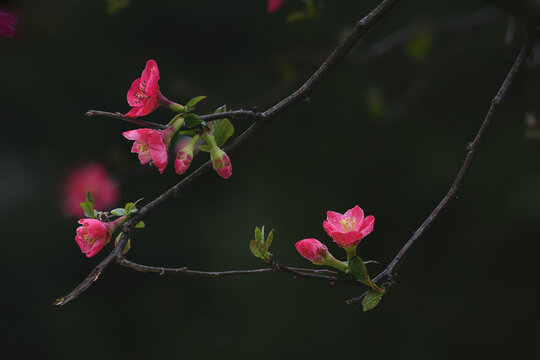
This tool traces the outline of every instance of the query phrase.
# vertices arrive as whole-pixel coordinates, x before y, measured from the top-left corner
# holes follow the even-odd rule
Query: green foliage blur
[[[379,2],[375,0],[318,0],[316,14],[290,22],[287,17],[306,8],[300,0],[288,0],[276,14],[265,14],[265,0],[179,0],[143,1],[23,0],[4,3],[18,15],[18,38],[0,38],[1,117],[2,121],[1,181],[3,350],[5,360],[37,356],[41,359],[239,359],[340,358],[403,359],[536,358],[540,352],[538,261],[540,222],[540,142],[534,131],[539,121],[524,121],[540,111],[538,59],[530,63],[503,103],[459,195],[412,250],[400,272],[397,284],[370,313],[345,304],[346,299],[360,295],[359,289],[291,278],[282,273],[219,279],[143,274],[112,265],[84,295],[60,309],[50,304],[78,284],[111,248],[111,243],[99,255],[87,260],[74,241],[76,220],[64,217],[61,207],[62,181],[71,168],[87,161],[103,161],[122,186],[122,204],[144,197],[141,206],[179,181],[171,163],[161,177],[156,169],[140,165],[121,132],[136,128],[115,119],[83,116],[88,109],[127,113],[126,92],[150,58],[158,61],[161,91],[170,99],[183,104],[199,94],[208,97],[197,105],[197,114],[212,113],[218,106],[264,110],[298,87],[353,25]],[[250,254],[249,244],[256,224],[275,229],[271,251],[277,260],[291,266],[313,267],[294,250],[294,242],[311,236],[325,243],[337,258],[346,258],[321,228],[327,210],[343,212],[357,204],[376,218],[375,229],[358,247],[361,258],[380,262],[366,265],[373,276],[382,270],[448,190],[495,94],[516,55],[524,30],[517,26],[512,44],[504,45],[509,17],[497,12],[486,24],[470,29],[436,29],[442,20],[487,9],[482,0],[430,1],[406,1],[358,45],[347,59],[319,86],[309,99],[276,118],[231,158],[234,172],[228,181],[210,172],[180,197],[145,219],[146,228],[137,231],[127,258],[145,264],[215,271],[265,267],[264,263]],[[384,55],[370,58],[366,53],[372,44],[413,24],[419,31]],[[160,108],[145,119],[166,124],[173,114]],[[199,152],[191,168],[207,160],[208,153]],[[250,124],[236,121],[234,137]]]

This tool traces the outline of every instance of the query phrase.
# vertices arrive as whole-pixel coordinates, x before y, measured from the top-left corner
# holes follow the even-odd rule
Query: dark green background
[[[132,1],[129,7],[113,15],[105,14],[105,1],[10,1],[19,18],[17,39],[0,39],[1,118],[2,122],[1,182],[2,262],[3,352],[10,360],[32,354],[44,359],[177,358],[286,359],[290,358],[427,359],[539,356],[539,324],[538,245],[540,225],[540,142],[525,139],[525,111],[538,111],[539,74],[530,64],[510,92],[484,142],[457,201],[453,202],[422,238],[401,269],[397,285],[375,310],[367,314],[343,301],[360,293],[360,289],[294,280],[284,273],[222,279],[196,278],[141,274],[112,265],[89,291],[63,308],[52,307],[51,302],[75,286],[106,253],[87,260],[74,242],[75,220],[63,217],[60,206],[61,182],[70,168],[89,160],[103,161],[122,184],[122,201],[153,198],[180,180],[169,167],[161,177],[155,168],[141,167],[121,132],[136,127],[113,119],[82,116],[87,109],[127,112],[126,92],[149,58],[156,59],[161,72],[160,88],[166,96],[181,103],[201,94],[209,97],[198,107],[202,115],[225,103],[235,109],[256,106],[263,110],[299,86],[352,24],[373,8],[379,1],[327,0],[319,17],[289,24],[285,16],[303,8],[299,0],[289,0],[281,11],[267,16],[264,0]],[[343,212],[357,204],[376,218],[375,230],[359,247],[362,257],[381,261],[369,269],[374,274],[384,267],[446,193],[487,110],[516,53],[524,31],[518,27],[512,47],[502,46],[508,21],[505,15],[472,32],[433,33],[433,43],[424,59],[416,62],[400,47],[383,57],[359,66],[352,60],[368,45],[405,26],[486,8],[482,0],[436,1],[409,0],[399,7],[314,91],[309,104],[301,103],[274,120],[232,157],[234,174],[227,182],[210,172],[176,202],[169,203],[147,219],[147,230],[137,232],[128,258],[146,264],[218,270],[264,267],[247,249],[256,224],[276,229],[273,251],[279,261],[294,266],[312,266],[296,253],[293,244],[304,237],[315,237],[326,243],[335,256],[344,257],[321,227],[327,210]],[[444,62],[415,102],[389,124],[370,110],[368,99],[380,93],[387,113],[404,98],[410,85],[441,52]],[[172,115],[161,108],[145,119],[166,123]],[[459,43],[459,52],[447,58],[445,52],[449,43]],[[241,122],[237,124],[237,134],[248,125]],[[202,152],[193,167],[206,159]]]

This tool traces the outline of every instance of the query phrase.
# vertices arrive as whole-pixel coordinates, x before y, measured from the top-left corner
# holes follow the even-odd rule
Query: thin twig
[[[165,125],[156,123],[144,120],[138,118],[134,118],[128,117],[118,112],[116,113],[94,110],[89,110],[84,114],[87,116],[95,116],[93,115],[102,116],[112,118],[147,127],[148,128],[162,129],[166,129],[168,127]],[[237,110],[235,111],[230,111],[219,113],[209,114],[200,116],[201,119],[205,121],[209,121],[218,119],[227,118],[234,120],[241,119],[255,119],[260,117],[261,113],[256,112],[247,110]]]
[[[208,277],[218,277],[240,275],[252,275],[264,273],[272,273],[280,269],[268,268],[244,270],[221,271],[219,272],[203,271],[193,270],[186,267],[177,268],[159,267],[139,264],[126,259],[125,257],[120,257],[115,260],[120,265],[139,272],[148,273],[157,273],[161,275],[168,274],[173,274],[190,275]],[[335,271],[324,269],[289,268],[296,272],[307,274],[337,274]]]
[[[496,95],[492,100],[490,108],[474,140],[468,147],[468,152],[462,166],[459,171],[458,174],[447,193],[441,201],[397,254],[391,262],[374,280],[377,284],[382,285],[386,284],[386,288],[392,287],[397,270],[401,265],[412,246],[416,243],[418,239],[427,229],[439,215],[449,202],[454,199],[472,163],[473,159],[477,152],[481,142],[483,140],[500,104],[506,95],[514,79],[521,69],[528,57],[535,42],[536,36],[535,32],[529,31],[524,41],[519,54]],[[362,300],[366,293],[361,296],[347,301],[348,304],[359,304]]]
[[[257,113],[252,114],[255,120],[252,125],[237,138],[225,149],[229,154],[247,141],[271,119],[305,98],[342,60],[365,34],[385,16],[392,8],[403,0],[383,0],[375,9],[358,22],[354,28],[307,81],[295,92],[261,114]],[[180,182],[158,197],[140,209],[136,216],[123,225],[123,234],[117,247],[88,275],[86,279],[71,292],[53,304],[58,305],[64,305],[78,296],[94,283],[93,274],[99,274],[114,260],[122,256],[119,248],[123,249],[134,226],[157,208],[167,201],[179,196],[180,192],[196,181],[203,173],[211,168],[211,162],[208,161]],[[341,280],[336,278],[328,277],[327,281],[333,283]],[[290,268],[282,267],[283,271],[292,272]],[[303,278],[307,278],[313,274],[301,274]],[[210,114],[205,118],[208,119],[217,114]],[[221,113],[216,116],[222,117],[227,115]]]

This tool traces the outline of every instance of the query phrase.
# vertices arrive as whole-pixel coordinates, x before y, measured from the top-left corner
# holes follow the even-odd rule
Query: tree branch
[[[214,277],[216,278],[225,276],[244,275],[251,275],[274,272],[279,269],[273,268],[268,268],[245,270],[238,270],[215,272],[192,270],[187,267],[176,268],[160,267],[144,265],[133,262],[128,260],[124,257],[120,257],[115,260],[120,265],[139,272],[148,273],[157,273],[161,275],[167,274],[178,275],[190,275],[206,277]],[[337,274],[335,271],[324,269],[291,268],[290,269],[296,272],[314,274]]]
[[[226,148],[227,153],[231,153],[247,141],[270,120],[306,97],[341,61],[367,32],[375,25],[397,4],[404,0],[383,0],[375,9],[358,22],[352,30],[309,79],[295,92],[261,114],[253,113],[251,118],[255,118],[255,122]],[[65,305],[86,290],[112,261],[121,257],[121,253],[119,249],[123,249],[134,226],[157,208],[167,201],[177,196],[197,180],[203,173],[211,168],[211,161],[208,161],[184,179],[164,193],[140,209],[137,215],[123,225],[123,234],[116,248],[89,274],[85,280],[70,293],[54,302],[55,305]],[[290,268],[278,265],[279,269],[303,278],[312,278],[317,275],[297,273]],[[224,113],[207,115],[205,119],[209,119],[213,116],[223,117]],[[332,282],[344,281],[336,278]]]
[[[517,75],[526,61],[536,40],[537,35],[534,31],[529,31],[524,41],[519,54],[496,95],[492,100],[489,110],[474,140],[468,147],[468,152],[462,166],[459,171],[458,174],[447,193],[441,201],[397,254],[391,262],[373,281],[380,286],[386,284],[387,289],[394,285],[394,278],[397,274],[397,270],[403,262],[406,256],[412,247],[448,204],[456,195],[461,186],[482,141],[483,140],[500,104],[506,95],[514,79]],[[364,293],[362,296],[348,300],[347,303],[352,305],[359,304],[367,293]]]

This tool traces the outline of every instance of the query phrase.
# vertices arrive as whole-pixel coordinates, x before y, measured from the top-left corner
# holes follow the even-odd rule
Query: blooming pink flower
[[[81,250],[87,257],[91,257],[97,254],[111,239],[111,230],[115,224],[114,222],[105,223],[95,219],[82,219],[77,222],[83,226],[77,227],[75,239]]]
[[[128,131],[123,133],[123,136],[130,140],[135,140],[131,150],[132,153],[137,153],[141,164],[152,162],[162,174],[168,162],[168,149],[172,135],[175,133],[174,125],[164,130],[147,129],[146,128]]]
[[[0,11],[0,36],[8,37],[12,37],[16,36],[16,30],[13,25],[17,22],[17,17],[11,13]]]
[[[315,264],[323,264],[324,260],[328,255],[328,248],[323,244],[317,240],[312,238],[304,239],[296,243],[295,246],[298,252],[305,258],[311,261]]]
[[[267,3],[266,11],[267,13],[271,13],[277,10],[284,4],[285,0],[268,0]]]
[[[137,118],[139,116],[143,116],[152,112],[160,106],[162,101],[165,99],[159,90],[158,81],[160,77],[159,74],[159,70],[155,61],[153,60],[148,60],[140,78],[136,79],[132,84],[127,94],[127,100],[132,109],[125,116]]]
[[[330,211],[327,212],[327,221],[323,221],[323,226],[328,235],[341,247],[350,247],[357,246],[363,237],[367,236],[373,229],[374,223],[374,217],[371,215],[365,218],[363,211],[359,206],[355,206],[354,208],[349,210],[343,215],[336,212]]]
[[[89,191],[92,195],[96,209],[101,210],[107,209],[115,205],[119,199],[120,193],[118,185],[109,175],[105,167],[101,163],[93,162],[73,170],[67,176],[63,186],[63,205],[64,211],[67,216],[82,216],[83,212],[79,204],[85,200],[86,192]]]

